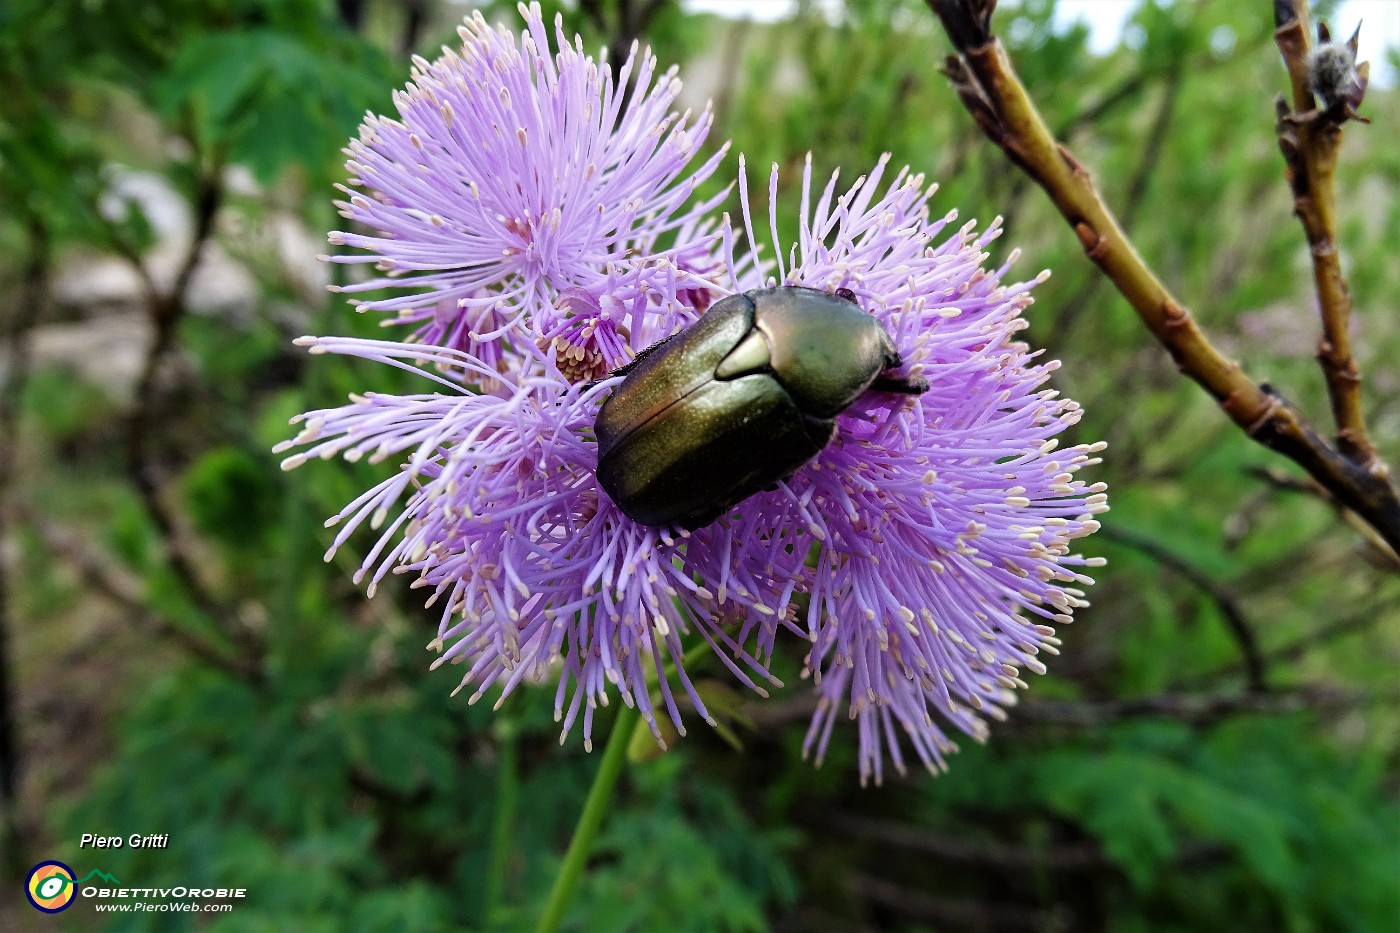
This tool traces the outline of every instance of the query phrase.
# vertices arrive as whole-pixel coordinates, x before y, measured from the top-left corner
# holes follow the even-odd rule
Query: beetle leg
[[[869,387],[871,391],[885,392],[909,395],[920,395],[929,390],[930,386],[927,380],[921,377],[906,377],[882,374],[876,377]]]
[[[836,422],[834,418],[820,418],[804,414],[803,421],[807,435],[815,446],[818,452],[834,439],[836,431]]]

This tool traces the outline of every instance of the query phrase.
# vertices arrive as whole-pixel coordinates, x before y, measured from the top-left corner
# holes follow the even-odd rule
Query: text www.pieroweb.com
[[[94,910],[101,912],[227,912],[232,910],[234,905],[226,903],[192,903],[188,902],[158,903],[141,902],[131,903],[108,903],[93,903]]]

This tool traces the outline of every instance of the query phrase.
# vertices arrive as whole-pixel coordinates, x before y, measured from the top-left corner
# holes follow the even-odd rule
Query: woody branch
[[[945,72],[981,131],[1044,190],[1077,235],[1087,255],[1120,292],[1184,374],[1215,398],[1224,413],[1252,439],[1298,463],[1316,482],[1373,528],[1392,550],[1400,551],[1400,498],[1385,469],[1365,465],[1329,442],[1270,384],[1255,381],[1214,346],[1184,304],[1169,291],[1140,256],[1103,199],[1086,168],[1053,137],[1018,76],[1003,46],[989,29],[995,0],[927,0],[960,53],[946,59]]]
[[[1352,303],[1341,266],[1336,237],[1337,206],[1334,181],[1344,121],[1362,118],[1354,111],[1366,88],[1367,64],[1355,65],[1357,34],[1346,44],[1332,43],[1325,23],[1318,26],[1321,46],[1314,50],[1309,35],[1306,0],[1275,0],[1275,40],[1289,73],[1292,105],[1280,94],[1277,105],[1277,135],[1296,209],[1309,245],[1322,327],[1317,356],[1324,375],[1337,432],[1337,446],[1341,452],[1368,470],[1386,470],[1366,430],[1360,392],[1360,374],[1352,352],[1350,328]]]

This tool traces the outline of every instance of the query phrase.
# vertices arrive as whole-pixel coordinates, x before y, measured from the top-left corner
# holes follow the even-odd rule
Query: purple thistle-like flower
[[[461,53],[446,49],[434,63],[415,57],[412,83],[394,95],[399,118],[369,115],[347,150],[351,184],[341,214],[378,233],[332,232],[330,242],[368,251],[330,257],[335,262],[374,263],[388,275],[342,287],[349,293],[395,287],[401,294],[362,302],[361,308],[396,313],[399,321],[418,325],[414,338],[470,352],[525,324],[535,339],[551,328],[559,298],[574,289],[600,295],[613,271],[628,266],[653,292],[651,303],[662,310],[675,301],[677,269],[657,246],[660,237],[693,231],[714,203],[685,206],[698,185],[716,169],[723,149],[693,171],[688,168],[712,124],[708,108],[694,121],[670,111],[680,87],[673,70],[658,75],[655,57],[634,47],[616,76],[569,41],[556,18],[553,50],[537,4],[520,7],[527,28],[519,35],[491,28],[478,12],[460,29]],[[679,270],[682,287],[705,288],[703,277]],[[692,253],[699,244],[688,238],[683,244]]]
[[[1102,485],[1087,486],[1073,476],[1103,444],[1057,450],[1055,436],[1079,419],[1079,407],[1044,385],[1057,363],[1036,363],[1036,355],[1016,339],[1033,282],[1001,285],[1006,269],[986,270],[984,247],[1000,233],[997,224],[978,235],[970,224],[935,243],[957,214],[930,220],[922,178],[903,172],[882,189],[885,161],[841,194],[834,174],[813,207],[810,157],[803,178],[800,239],[777,269],[779,284],[851,290],[862,307],[882,321],[903,357],[905,375],[926,379],[930,389],[919,397],[870,393],[840,417],[837,438],[777,492],[746,501],[740,510],[762,515],[769,535],[804,527],[821,550],[803,585],[811,595],[805,622],[811,647],[806,663],[822,699],[804,746],[822,760],[840,708],[857,721],[862,779],[882,780],[885,753],[902,773],[901,732],[930,770],[946,769],[945,755],[955,748],[933,714],[979,741],[986,735],[984,716],[1001,719],[1024,670],[1044,672],[1038,653],[1056,653],[1053,623],[1068,623],[1084,592],[1064,584],[1093,582],[1073,567],[1099,563],[1070,553],[1070,541],[1098,529],[1092,515],[1107,509]],[[796,548],[784,573],[799,573],[808,551]],[[755,239],[741,168],[741,197],[751,244]],[[776,165],[770,181],[770,203],[777,184]],[[776,231],[776,208],[770,206],[770,226]]]
[[[636,90],[625,108],[610,76],[555,29],[560,50],[553,58],[538,7],[528,7],[522,36],[489,30],[478,14],[463,31],[463,53],[415,65],[415,83],[396,97],[401,119],[369,118],[349,164],[371,196],[353,194],[346,214],[383,235],[333,234],[333,240],[373,253],[338,261],[376,261],[394,277],[350,286],[356,292],[396,282],[418,290],[365,305],[420,325],[408,342],[303,337],[312,352],[358,356],[410,370],[437,384],[434,394],[352,396],[351,404],[300,415],[301,433],[278,447],[291,469],[314,457],[395,462],[400,469],[342,509],[331,554],[366,524],[380,533],[355,578],[372,592],[389,572],[409,574],[441,609],[436,664],[460,664],[473,698],[557,676],[556,713],[566,736],[577,720],[589,745],[594,711],[614,694],[638,708],[659,739],[658,711],[683,733],[682,700],[713,722],[684,668],[683,634],[697,633],[741,682],[761,693],[782,629],[808,638],[806,665],[821,699],[804,747],[823,759],[840,708],[857,721],[861,780],[883,778],[886,757],[903,772],[903,741],[930,770],[946,768],[947,724],[981,741],[986,717],[1002,718],[1024,669],[1043,673],[1040,652],[1055,653],[1054,628],[1085,602],[1071,540],[1096,530],[1104,493],[1073,478],[1102,445],[1055,450],[1057,434],[1078,419],[1078,407],[1044,386],[1054,368],[1016,339],[1034,282],[1002,285],[984,250],[1000,229],[946,231],[956,214],[930,220],[923,182],[904,171],[883,188],[884,162],[842,194],[834,176],[813,204],[810,159],[804,173],[799,241],[770,268],[754,250],[735,258],[729,223],[716,230],[707,205],[683,206],[719,156],[682,178],[710,116],[689,131],[669,111],[676,85],[669,73],[653,88],[654,59],[629,57],[616,86],[636,67]],[[898,376],[930,385],[922,396],[870,391],[840,416],[834,442],[789,478],[696,531],[642,526],[628,518],[599,486],[594,425],[600,403],[623,380],[611,374],[643,349],[693,323],[718,295],[771,283],[847,291],[883,324],[904,358]],[[740,190],[750,245],[757,241],[741,167]],[[776,244],[776,170],[770,178],[770,230]]]
[[[327,559],[362,525],[385,527],[356,577],[371,593],[388,572],[416,574],[413,587],[427,587],[443,608],[439,634],[430,647],[442,653],[438,661],[464,665],[463,686],[474,686],[473,703],[496,685],[504,698],[523,680],[538,680],[561,668],[556,708],[565,736],[582,711],[584,740],[589,745],[593,714],[614,689],[628,706],[637,705],[659,739],[649,693],[656,683],[667,715],[684,735],[680,709],[662,664],[675,661],[675,678],[699,714],[711,721],[683,666],[681,635],[695,628],[742,683],[764,694],[760,681],[777,682],[720,624],[721,619],[749,619],[749,627],[779,615],[798,581],[772,573],[785,542],[757,527],[759,517],[690,532],[641,526],[624,516],[597,484],[592,426],[600,399],[619,379],[585,386],[567,379],[542,355],[524,376],[500,376],[499,391],[475,394],[464,385],[498,375],[462,352],[411,344],[341,338],[301,338],[312,352],[353,355],[416,370],[448,391],[414,396],[363,395],[344,407],[310,412],[295,419],[304,429],[276,450],[309,445],[283,462],[289,470],[313,457],[402,461],[399,471],[352,502],[326,524],[341,526]],[[438,366],[444,376],[414,368],[424,363]]]

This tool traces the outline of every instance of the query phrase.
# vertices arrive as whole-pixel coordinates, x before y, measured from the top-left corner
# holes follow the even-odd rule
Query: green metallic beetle
[[[927,389],[926,381],[884,373],[902,363],[884,326],[855,303],[853,293],[843,289],[834,294],[804,287],[786,286],[732,295],[712,305],[694,325],[649,348],[613,375],[626,376],[601,407],[594,425],[599,448],[597,476],[610,497],[633,521],[652,526],[675,524],[691,529],[710,523],[732,505],[786,478],[815,456],[834,438],[837,416],[869,389],[917,395]]]

